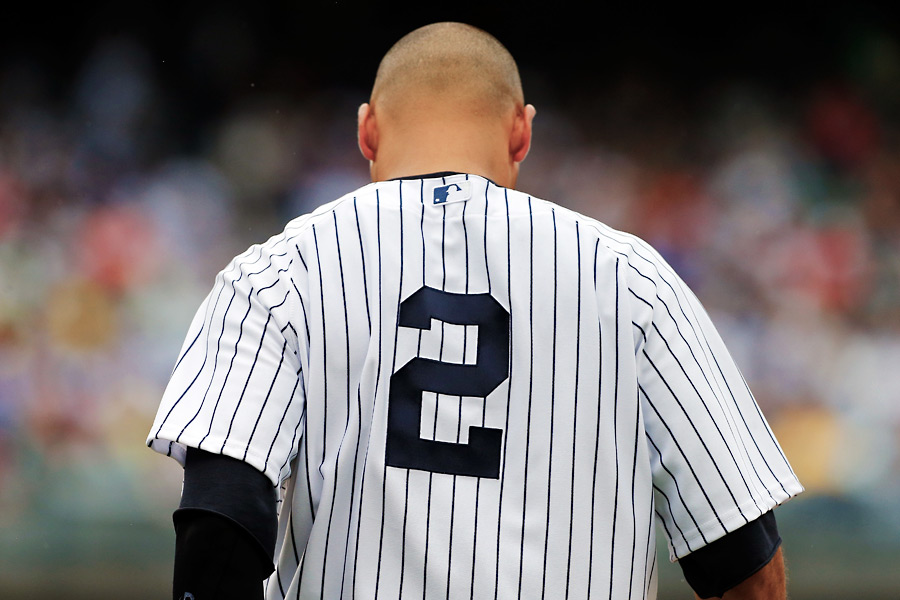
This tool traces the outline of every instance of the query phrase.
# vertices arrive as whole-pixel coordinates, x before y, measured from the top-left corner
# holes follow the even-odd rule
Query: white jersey
[[[242,459],[266,474],[281,493],[277,569],[266,583],[267,598],[390,599],[655,598],[655,521],[660,522],[675,560],[751,521],[802,490],[738,370],[697,299],[658,254],[644,242],[577,213],[471,175],[375,182],[288,224],[283,233],[249,249],[220,274],[192,324],[147,443],[182,462],[186,445]]]

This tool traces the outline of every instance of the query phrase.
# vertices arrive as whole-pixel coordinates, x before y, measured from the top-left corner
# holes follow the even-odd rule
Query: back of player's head
[[[475,116],[491,116],[523,104],[523,93],[517,66],[512,56],[498,40],[483,30],[466,24],[453,22],[439,22],[421,27],[404,36],[386,53],[379,66],[372,94],[372,104],[397,116],[404,117],[408,112],[440,107],[444,104],[453,105]]]

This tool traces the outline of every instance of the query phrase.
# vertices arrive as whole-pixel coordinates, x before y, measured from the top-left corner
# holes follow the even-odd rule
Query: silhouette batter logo
[[[435,187],[433,191],[433,204],[437,205],[444,204],[451,202],[468,200],[470,196],[469,181],[462,181],[458,183],[451,183],[443,186]]]

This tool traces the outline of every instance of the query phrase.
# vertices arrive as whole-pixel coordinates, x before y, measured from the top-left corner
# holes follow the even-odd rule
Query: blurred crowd
[[[280,231],[284,222],[367,182],[367,165],[355,148],[355,110],[367,90],[324,90],[299,100],[248,86],[202,124],[185,123],[144,47],[131,38],[100,40],[61,93],[49,94],[48,75],[27,61],[7,62],[0,73],[0,527],[37,514],[86,519],[131,519],[174,500],[167,494],[181,474],[144,447],[144,440],[193,313],[230,257]],[[900,492],[900,49],[895,40],[873,36],[862,41],[840,75],[788,92],[756,81],[720,81],[696,93],[688,107],[672,99],[672,92],[640,77],[625,78],[597,95],[538,107],[533,150],[524,164],[518,187],[637,234],[652,243],[686,279],[713,317],[809,492],[857,501],[876,511],[895,514]]]

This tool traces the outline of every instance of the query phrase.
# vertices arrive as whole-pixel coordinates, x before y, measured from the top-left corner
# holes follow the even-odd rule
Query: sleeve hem
[[[266,457],[255,453],[251,447],[244,456],[245,446],[239,446],[229,441],[225,444],[221,452],[209,448],[222,448],[223,439],[219,438],[209,437],[204,440],[206,447],[200,449],[200,440],[187,436],[182,436],[178,442],[173,441],[180,436],[177,431],[170,431],[165,428],[148,438],[147,445],[153,450],[174,459],[184,468],[187,447],[193,447],[217,454],[225,455],[242,461],[254,467],[268,478],[275,488],[290,475],[290,459],[287,463],[286,470],[282,473],[278,465],[274,465],[270,459],[267,464]]]
[[[760,500],[753,500],[732,509],[716,518],[712,518],[698,527],[684,532],[684,539],[672,540],[669,551],[670,561],[674,562],[739,528],[747,523],[745,515],[756,510],[760,513],[754,519],[782,504],[801,493],[804,489],[797,478],[793,478],[786,481],[780,481],[781,486],[774,489],[770,488],[766,490],[771,496]]]

